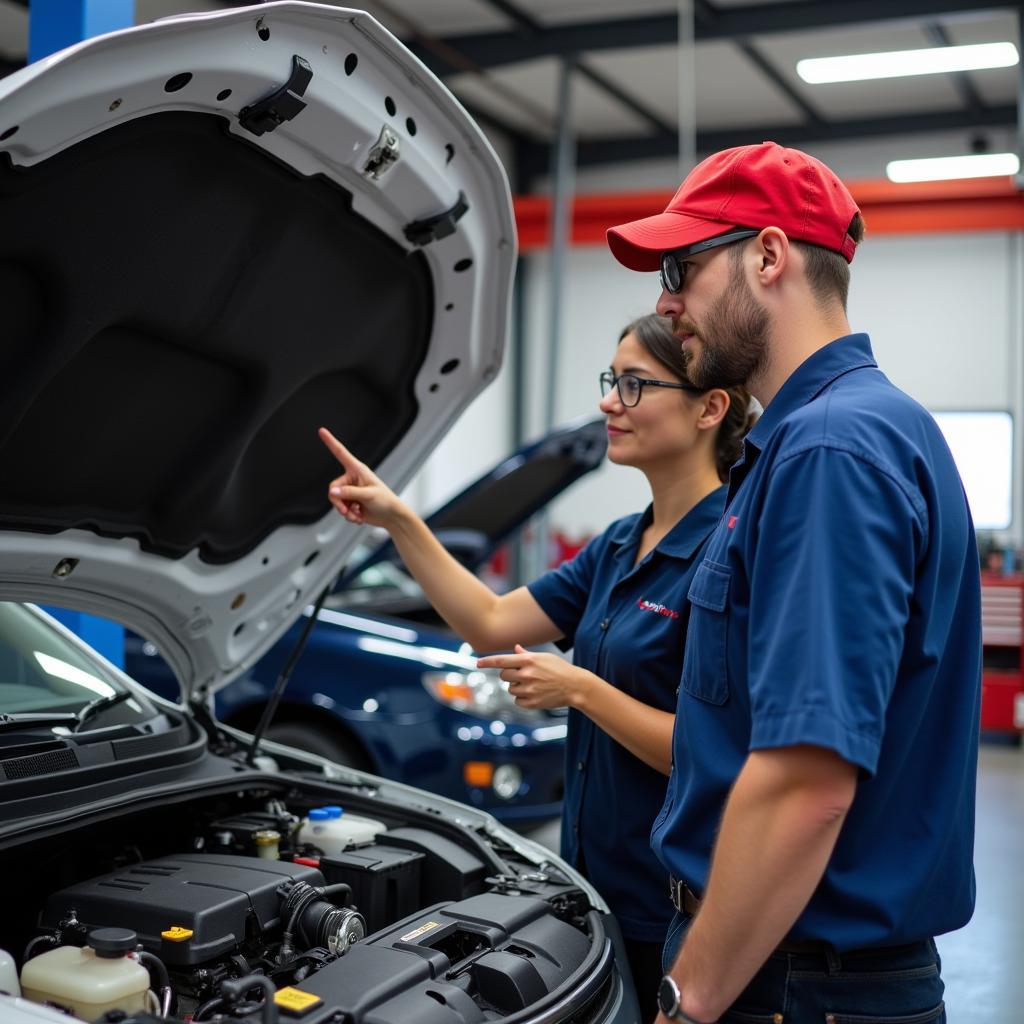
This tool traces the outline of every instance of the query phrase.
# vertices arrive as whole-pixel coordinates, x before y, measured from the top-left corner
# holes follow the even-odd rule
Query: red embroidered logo
[[[738,520],[738,516],[733,515],[728,518],[727,528],[731,530],[736,524]]]
[[[680,613],[665,606],[663,604],[651,602],[642,598],[637,602],[637,606],[642,610],[654,612],[670,619],[679,619]]]

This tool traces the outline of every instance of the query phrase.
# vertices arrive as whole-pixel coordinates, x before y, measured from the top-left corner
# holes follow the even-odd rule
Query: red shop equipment
[[[1024,575],[1000,575],[982,573],[982,612],[983,658],[981,732],[1015,739],[1019,743],[1024,727],[1024,662],[1021,657],[1024,640]]]

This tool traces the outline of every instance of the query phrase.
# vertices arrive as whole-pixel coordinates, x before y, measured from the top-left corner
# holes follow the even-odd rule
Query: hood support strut
[[[300,636],[279,675],[270,697],[265,706],[254,734],[253,740],[247,758],[247,763],[254,767],[260,741],[271,723],[291,675],[306,645],[313,626],[317,623],[319,614],[328,595],[337,581],[337,576],[319,594]]]

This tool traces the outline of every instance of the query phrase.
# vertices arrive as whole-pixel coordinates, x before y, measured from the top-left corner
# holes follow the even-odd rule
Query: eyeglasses
[[[662,387],[682,390],[694,393],[703,393],[703,390],[692,385],[682,383],[640,378],[633,374],[626,373],[616,376],[610,371],[604,371],[599,375],[599,379],[602,397],[607,396],[613,387],[617,388],[620,400],[625,407],[635,407],[640,401],[644,386]]]
[[[686,261],[689,257],[718,247],[727,245],[756,236],[761,232],[753,229],[739,229],[674,250],[663,252],[661,257],[660,276],[663,289],[673,294],[677,294],[684,288],[688,265]]]

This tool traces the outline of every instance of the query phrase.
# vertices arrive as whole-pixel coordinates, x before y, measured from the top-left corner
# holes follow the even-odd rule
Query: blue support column
[[[30,7],[28,61],[33,62],[82,40],[134,24],[134,0],[32,0]],[[70,628],[85,641],[119,667],[124,666],[124,631],[122,627],[105,619],[61,608],[47,607],[47,611]]]
[[[74,632],[84,641],[118,667],[123,668],[125,660],[124,628],[118,624],[103,618],[59,607],[42,605],[43,609]]]
[[[28,60],[32,62],[87,38],[134,25],[134,0],[32,0],[30,7]]]

